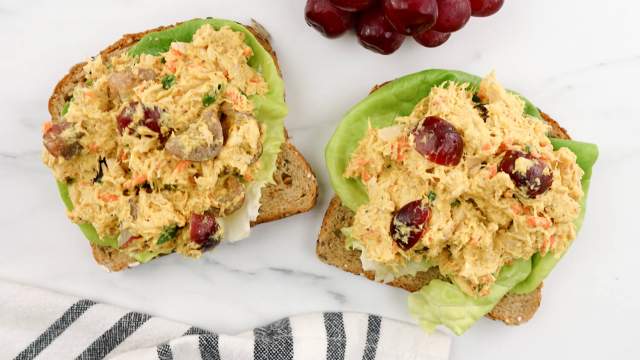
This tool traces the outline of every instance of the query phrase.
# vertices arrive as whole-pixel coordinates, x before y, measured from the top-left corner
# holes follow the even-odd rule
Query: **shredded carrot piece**
[[[99,149],[98,145],[94,143],[92,143],[88,145],[88,147],[91,153],[97,153]]]
[[[114,194],[101,194],[97,197],[102,200],[106,202],[110,202],[117,201],[119,198],[119,196]]]
[[[233,105],[236,105],[240,103],[240,98],[238,93],[234,91],[229,91],[229,90],[225,92],[225,94],[230,100]]]
[[[550,228],[552,224],[550,220],[543,217],[531,216],[530,215],[527,219],[527,224],[531,227],[541,227],[545,229],[549,229]]]
[[[123,161],[127,160],[128,156],[128,154],[124,151],[122,151],[119,156],[119,158],[122,162]]]
[[[521,215],[524,211],[522,206],[520,204],[516,203],[511,206],[512,211],[517,215]]]
[[[42,132],[43,134],[48,132],[53,126],[53,123],[50,121],[46,121],[48,122],[43,123],[42,128]]]
[[[491,148],[491,144],[489,143],[485,143],[486,144],[483,144],[481,149],[483,150],[481,151],[488,152]]]
[[[366,165],[369,161],[369,160],[365,158],[361,158],[359,157],[355,159],[356,164],[358,167],[362,167]]]
[[[145,175],[139,175],[134,178],[133,181],[135,185],[139,185],[142,184],[147,181],[147,176]]]
[[[405,158],[405,152],[408,147],[409,147],[408,140],[404,135],[397,140],[396,144],[396,159],[399,161],[403,161]]]
[[[179,172],[181,172],[184,170],[189,166],[191,162],[187,160],[180,160],[176,166],[176,170]]]
[[[131,245],[134,241],[143,238],[140,236],[132,236],[124,243],[119,247],[122,248],[126,248]]]
[[[145,175],[139,175],[137,176],[136,176],[132,179],[124,183],[124,188],[131,188],[138,185],[144,184],[147,180],[147,176]]]
[[[553,249],[555,248],[556,239],[555,235],[551,235],[550,239],[549,237],[550,248]]]
[[[495,164],[488,167],[489,174],[488,177],[490,179],[494,178],[497,174],[497,167]]]
[[[170,52],[174,55],[180,57],[184,55],[183,53],[176,49],[175,48],[171,48]]]
[[[171,61],[166,63],[167,68],[171,73],[175,73],[177,69],[175,62]]]
[[[248,47],[244,49],[243,54],[246,58],[247,57],[251,56],[253,52],[251,48]]]

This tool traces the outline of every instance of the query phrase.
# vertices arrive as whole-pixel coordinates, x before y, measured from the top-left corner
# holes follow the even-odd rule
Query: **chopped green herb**
[[[457,207],[461,205],[461,201],[458,199],[454,200],[450,205],[453,207]]]
[[[157,245],[160,245],[174,239],[177,235],[178,227],[175,225],[165,229],[158,238]]]
[[[61,111],[61,116],[62,116],[66,115],[69,109],[70,103],[70,101],[66,101]]]
[[[436,200],[437,196],[436,192],[430,191],[428,195],[428,200],[432,203]]]
[[[530,153],[531,151],[531,149],[529,145],[526,145],[525,148],[525,152]]]
[[[175,82],[176,79],[174,75],[165,75],[162,79],[161,81],[163,89],[167,90],[173,86]]]
[[[85,82],[86,86],[90,87],[91,86],[93,85],[94,81],[91,79],[87,79]]]
[[[215,103],[217,96],[222,89],[224,84],[220,83],[216,86],[216,88],[215,89],[208,93],[203,96],[202,101],[204,107],[207,107]]]
[[[202,99],[202,103],[204,107],[207,107],[214,103],[216,99],[215,95],[209,94],[205,94]]]
[[[165,64],[166,62],[166,60],[163,56],[160,61],[162,63],[160,64]]]

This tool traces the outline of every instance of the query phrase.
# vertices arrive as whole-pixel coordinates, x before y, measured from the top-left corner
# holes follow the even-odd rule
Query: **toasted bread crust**
[[[375,278],[374,273],[363,270],[360,258],[360,251],[346,249],[344,236],[340,230],[352,224],[354,214],[351,210],[343,206],[339,198],[335,195],[329,205],[324,217],[316,247],[316,253],[323,262],[354,274],[364,276],[371,280]],[[542,292],[542,283],[536,290],[528,294],[521,295],[513,294],[507,294],[486,317],[502,321],[508,325],[518,325],[526,322],[534,316],[541,302]],[[414,276],[403,276],[387,284],[412,292],[418,291],[432,280],[437,278],[444,279],[436,267],[424,272],[420,272]],[[570,139],[568,133],[554,120],[546,114],[541,112],[542,118],[552,127],[549,136],[566,139]],[[384,85],[384,83],[373,87],[371,94]]]
[[[310,166],[300,152],[290,142],[285,142],[277,159],[277,166],[273,178],[275,183],[267,186],[263,189],[261,199],[261,206],[258,218],[252,225],[255,225],[276,220],[310,210],[316,204],[318,196],[318,186],[316,178]]]
[[[308,211],[315,206],[317,201],[318,187],[316,176],[302,154],[287,140],[283,145],[277,161],[277,168],[274,175],[275,183],[267,186],[263,189],[263,195],[261,199],[261,208],[259,216],[253,225],[273,221]],[[73,66],[65,76],[56,86],[49,100],[48,107],[52,120],[58,121],[65,103],[69,100],[76,86],[85,81],[83,71],[86,61]],[[136,260],[116,249],[91,244],[92,252],[96,262],[110,271],[120,271],[138,264]],[[171,28],[181,23],[171,26],[163,26],[135,34],[127,34],[100,52],[100,56],[107,58],[119,55],[134,45],[147,34]],[[255,23],[251,26],[245,26],[272,56],[280,75],[282,75],[276,54],[269,41],[269,36],[261,25]],[[285,196],[296,196],[291,198]]]

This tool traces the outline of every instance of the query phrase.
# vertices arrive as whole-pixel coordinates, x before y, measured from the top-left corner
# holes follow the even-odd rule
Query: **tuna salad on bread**
[[[52,121],[45,123],[43,130],[43,161],[53,172],[70,219],[79,225],[91,243],[96,260],[111,270],[120,270],[174,252],[196,258],[222,242],[235,241],[248,237],[251,225],[307,211],[315,204],[317,191],[315,176],[302,156],[287,140],[283,120],[287,113],[284,97],[284,84],[266,32],[257,25],[246,27],[230,21],[213,19],[196,19],[178,25],[126,36],[89,61],[75,66],[56,88],[49,104]]]
[[[429,70],[401,78],[379,87],[346,115],[326,148],[326,160],[333,186],[337,194],[325,216],[317,248],[320,258],[332,265],[411,291],[408,304],[410,313],[428,332],[442,324],[460,335],[485,314],[513,325],[528,321],[539,306],[541,284],[575,239],[583,220],[592,167],[599,151],[595,145],[570,140],[566,132],[522,97],[504,89],[492,73],[483,79],[457,71]]]

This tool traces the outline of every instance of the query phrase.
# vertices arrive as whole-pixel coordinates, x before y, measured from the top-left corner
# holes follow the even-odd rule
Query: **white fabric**
[[[78,359],[157,360],[181,359],[262,360],[341,360],[345,359],[370,360],[380,359],[399,360],[445,360],[449,358],[450,338],[442,333],[426,334],[413,325],[372,315],[353,313],[319,313],[294,316],[235,336],[219,335],[209,331],[107,305],[0,280],[0,359]]]

